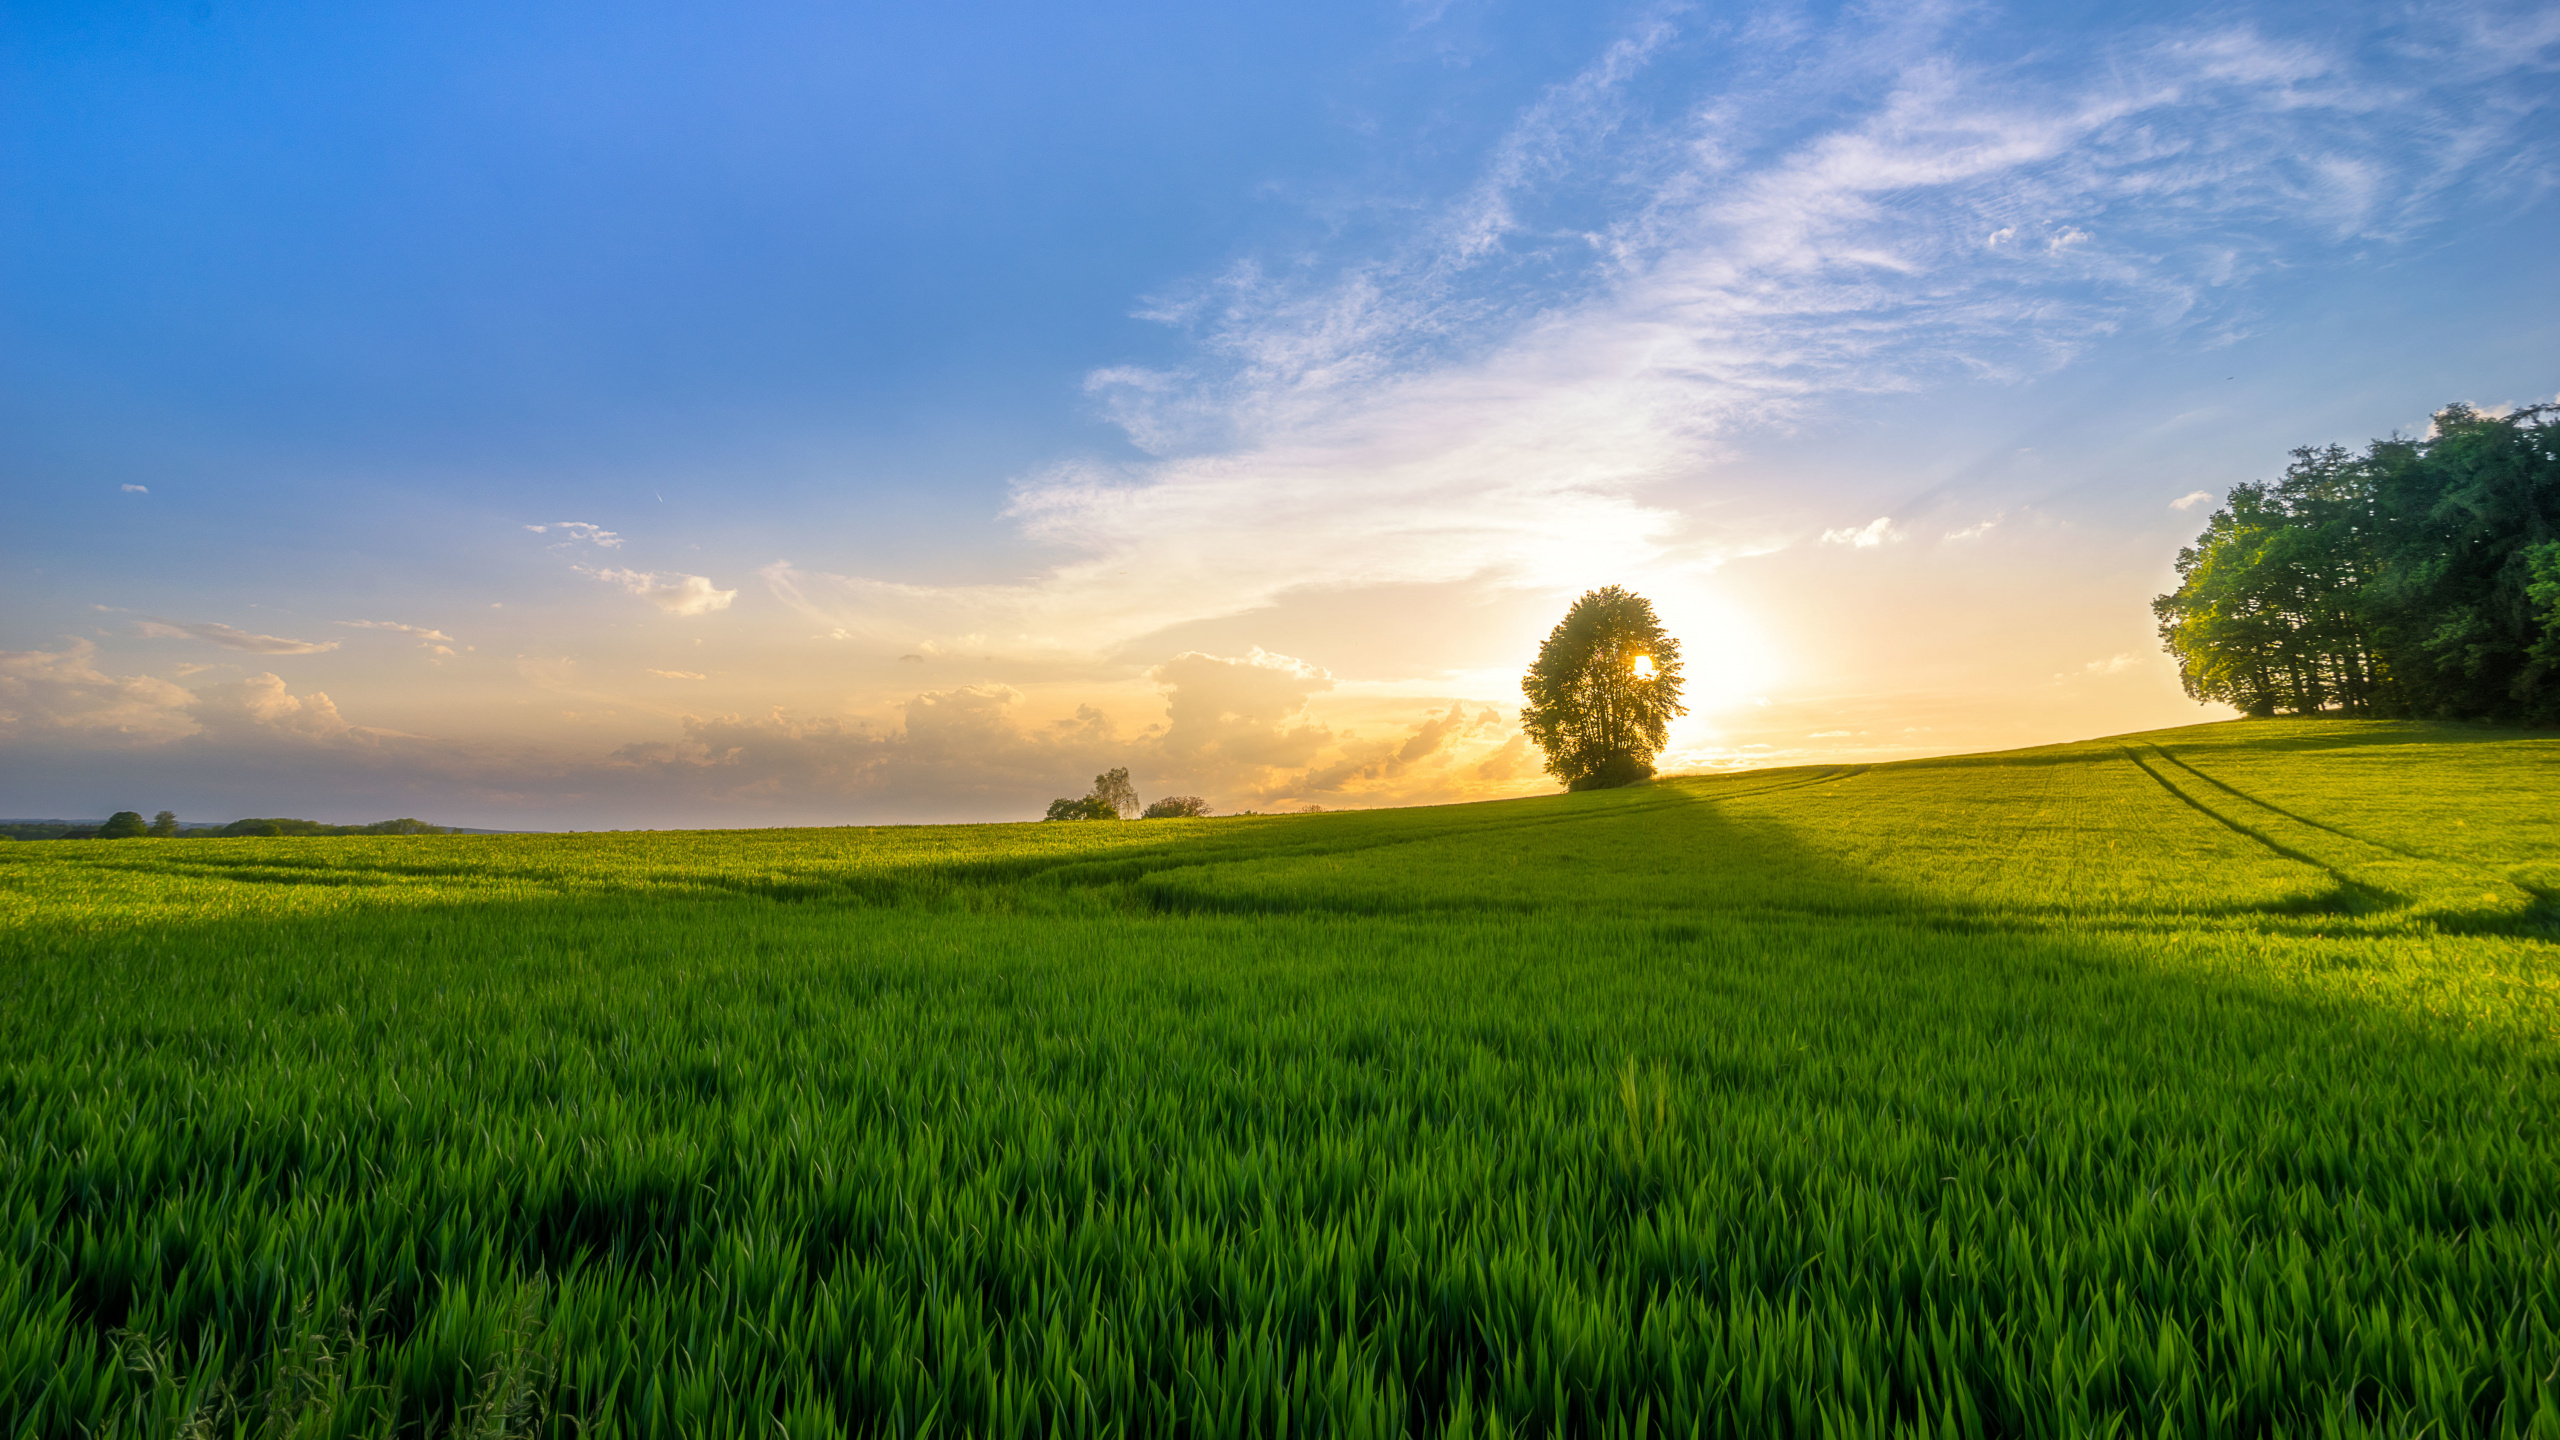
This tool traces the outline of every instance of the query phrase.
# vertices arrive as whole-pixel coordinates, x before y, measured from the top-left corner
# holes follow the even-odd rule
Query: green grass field
[[[2560,738],[2390,722],[2267,721],[1903,765],[1770,771],[1491,805],[1213,821],[564,836],[88,842],[0,846],[0,1413],[13,1435],[1477,1434],[2560,1435]]]

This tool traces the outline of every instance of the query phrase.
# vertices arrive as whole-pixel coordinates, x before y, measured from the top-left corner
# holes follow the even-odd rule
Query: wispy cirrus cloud
[[[1523,114],[1472,185],[1387,252],[1324,266],[1249,263],[1151,304],[1145,313],[1193,333],[1200,357],[1183,368],[1104,368],[1089,379],[1096,404],[1154,458],[1134,464],[1065,463],[1022,479],[1006,514],[1028,536],[1067,557],[1028,582],[959,586],[901,584],[777,563],[763,573],[776,595],[835,632],[1089,655],[1184,621],[1267,608],[1303,592],[1454,582],[1557,589],[1667,566],[1694,569],[1820,532],[1782,507],[1735,514],[1714,489],[1716,460],[1736,433],[1804,422],[1848,397],[2040,375],[2127,331],[2188,334],[2199,344],[2246,330],[2253,278],[2327,249],[2398,244],[2432,224],[2451,188],[2546,188],[2552,168],[2516,142],[2546,100],[2560,32],[2541,11],[2441,7],[2376,45],[2275,34],[2245,22],[2123,35],[2084,54],[1986,53],[1952,10],[1824,32],[1770,13],[1707,66],[1690,17],[1649,15]],[[1872,525],[1822,538],[1872,547],[1892,532]]]
[[[340,641],[315,642],[261,634],[214,622],[177,622],[146,617],[136,623],[140,634],[156,638],[197,639],[238,651],[274,655],[294,655],[322,653],[340,648]]]
[[[624,542],[620,534],[589,522],[552,522],[548,524],[527,524],[523,528],[528,532],[540,535],[557,534],[562,538],[554,545],[564,545],[584,542],[605,549],[620,548]]]
[[[397,622],[370,620],[355,620],[335,622],[344,627],[387,631],[407,635],[415,638],[421,648],[438,657],[454,655],[456,642],[453,637],[435,629]]]

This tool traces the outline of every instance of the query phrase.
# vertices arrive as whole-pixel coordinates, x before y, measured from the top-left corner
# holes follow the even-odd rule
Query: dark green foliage
[[[412,818],[403,818],[362,825],[343,826],[290,818],[246,818],[232,822],[215,833],[229,837],[404,835],[435,835],[447,833],[444,829]]]
[[[1897,766],[1796,769],[1471,807],[1188,823],[0,848],[0,1433],[23,1435],[679,1435],[2547,1435],[2560,1419],[2560,965],[2543,896],[2560,892],[2559,742],[2416,724],[2275,721]]]
[[[2319,711],[2560,723],[2560,650],[2553,647],[2555,605],[2536,594],[2537,558],[2560,539],[2560,407],[2535,407],[2494,418],[2457,404],[2438,414],[2429,439],[2376,441],[2361,455],[2337,446],[2299,450],[2281,480],[2236,487],[2196,544],[2178,555],[2179,590],[2153,602],[2165,646],[2178,658],[2188,693],[2260,715]]]
[[[1209,804],[1200,796],[1176,795],[1161,798],[1146,807],[1142,818],[1196,818],[1205,817],[1211,814]]]
[[[1545,750],[1548,770],[1574,791],[1623,786],[1651,777],[1653,758],[1667,742],[1669,720],[1687,712],[1679,700],[1683,683],[1679,643],[1664,632],[1648,600],[1611,585],[1582,595],[1546,640],[1523,681],[1522,729]]]
[[[154,837],[167,838],[176,836],[179,832],[179,822],[174,812],[164,809],[156,814],[149,827],[148,833]]]
[[[138,838],[150,833],[146,823],[138,812],[128,810],[116,812],[96,829],[96,838],[107,839]]]
[[[1059,799],[1052,802],[1043,818],[1050,821],[1097,820],[1119,820],[1140,808],[1137,794],[1126,767],[1118,767],[1097,776],[1092,791],[1081,799]]]

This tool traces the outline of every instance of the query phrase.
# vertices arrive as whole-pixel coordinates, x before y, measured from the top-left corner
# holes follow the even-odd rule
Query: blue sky
[[[1517,672],[1574,592],[1618,581],[1652,594],[1690,646],[1696,696],[1669,758],[1692,768],[2019,745],[2201,718],[2152,642],[2146,604],[2217,495],[2307,445],[2416,429],[2442,403],[2533,404],[2560,391],[2560,289],[2549,260],[2560,13],[2549,6],[1946,7],[1355,5],[1020,7],[297,6],[0,6],[1,811],[82,816],[117,808],[580,826],[1028,816],[1110,763],[1229,808],[1398,803],[1539,789],[1514,729]]]

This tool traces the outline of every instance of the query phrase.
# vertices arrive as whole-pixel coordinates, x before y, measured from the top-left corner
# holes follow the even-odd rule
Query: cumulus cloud
[[[558,544],[585,542],[604,549],[620,548],[624,540],[615,532],[588,522],[553,522],[549,524],[531,524],[523,527],[526,531],[537,534],[559,533],[563,538]]]
[[[1394,781],[1437,757],[1445,761],[1444,751],[1481,728],[1498,723],[1489,710],[1479,717],[1468,716],[1463,705],[1451,704],[1445,712],[1429,713],[1409,732],[1396,738],[1342,745],[1342,754],[1330,764],[1311,769],[1273,788],[1274,793],[1288,796],[1333,795]]]
[[[1477,779],[1490,783],[1501,784],[1535,772],[1540,758],[1532,754],[1528,736],[1515,732],[1503,746],[1477,763],[1473,770]]]
[[[193,690],[149,676],[111,674],[100,668],[94,644],[75,639],[63,651],[0,652],[0,741],[49,740],[131,747],[161,747],[174,744],[311,743],[376,744],[401,732],[351,725],[323,691],[296,696],[283,679],[269,672]]]
[[[1149,677],[1164,689],[1168,722],[1161,746],[1165,755],[1189,767],[1262,769],[1304,766],[1333,739],[1331,731],[1307,715],[1311,697],[1334,688],[1333,678],[1321,668],[1256,648],[1243,658],[1218,657],[1195,651],[1181,654],[1150,671]]]
[[[1872,548],[1899,537],[1891,517],[1879,517],[1865,526],[1825,530],[1822,536],[1823,543],[1849,545],[1855,548]]]
[[[199,639],[231,649],[253,653],[277,655],[322,653],[339,648],[340,641],[314,642],[254,633],[223,624],[208,622],[175,622],[146,617],[136,624],[141,634],[158,638]]]
[[[1011,686],[971,685],[915,695],[887,722],[836,716],[799,717],[778,709],[759,716],[687,716],[679,739],[627,745],[612,753],[610,768],[696,799],[797,806],[836,800],[874,810],[923,803],[964,811],[990,803],[1036,812],[1036,799],[1082,792],[1098,772],[1125,764],[1150,793],[1198,793],[1228,810],[1314,796],[1394,800],[1512,792],[1522,772],[1523,741],[1492,708],[1452,704],[1408,711],[1389,737],[1359,740],[1312,715],[1309,701],[1335,687],[1326,671],[1289,657],[1256,650],[1238,658],[1186,651],[1148,672],[1164,699],[1164,722],[1131,735],[1091,705],[1044,721]]]
[[[195,696],[181,686],[149,676],[113,676],[98,669],[94,644],[76,639],[63,651],[0,652],[0,739],[21,740],[56,738],[140,745],[161,744],[196,733],[200,727],[191,714]]]
[[[2182,496],[2170,502],[2170,508],[2183,511],[2189,510],[2198,505],[2210,502],[2215,498],[2210,491],[2199,489]]]
[[[346,721],[328,695],[319,691],[296,697],[282,679],[273,673],[262,673],[237,681],[205,687],[195,693],[195,713],[208,735],[238,737],[246,733],[282,736],[305,741],[335,741],[350,738],[370,738],[384,732],[359,730]]]
[[[1012,798],[1075,782],[1117,762],[1114,729],[1099,712],[1082,708],[1073,719],[1040,726],[1020,719],[1023,696],[1006,686],[969,686],[915,696],[902,707],[902,724],[893,728],[840,717],[797,718],[777,709],[763,716],[686,717],[681,740],[626,745],[611,757],[617,767],[652,773],[681,792],[733,801],[798,801],[817,796],[871,802],[930,797],[954,806],[993,796]]]
[[[679,573],[579,567],[581,573],[620,587],[647,600],[668,613],[681,616],[696,616],[728,608],[738,593],[735,589],[719,590],[708,577]]]

